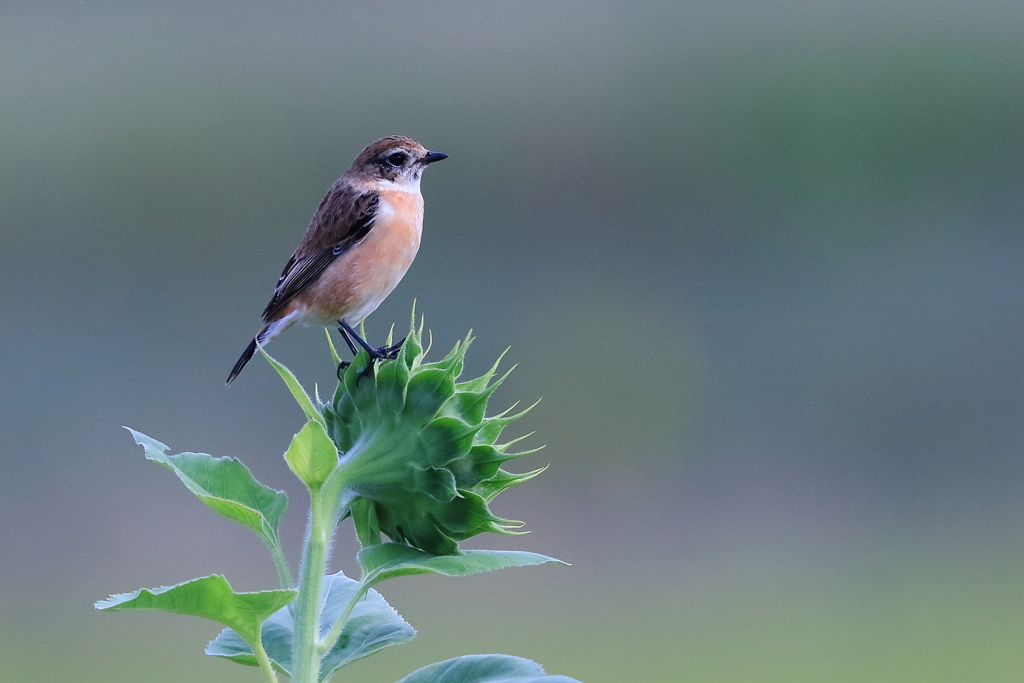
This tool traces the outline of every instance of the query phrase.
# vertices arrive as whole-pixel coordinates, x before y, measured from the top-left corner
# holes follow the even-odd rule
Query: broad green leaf
[[[120,594],[95,603],[96,609],[113,611],[136,610],[155,610],[202,617],[216,621],[230,627],[248,642],[256,642],[260,632],[260,626],[266,619],[289,603],[298,593],[293,590],[276,590],[246,593],[235,593],[225,578],[219,575],[212,575],[173,586],[154,589],[141,589],[132,593]]]
[[[378,592],[371,590],[355,606],[335,645],[322,661],[320,680],[324,680],[340,667],[390,645],[406,642],[415,637],[415,631],[384,599]],[[291,672],[294,625],[289,608],[283,608],[267,619],[262,628],[263,645],[274,666],[286,673]],[[327,633],[359,589],[359,583],[340,574],[326,576],[320,633]],[[206,653],[212,656],[223,657],[242,664],[256,666],[257,662],[251,648],[239,634],[229,628],[224,630],[207,646]]]
[[[288,388],[308,419],[317,421],[324,425],[324,418],[316,408],[309,396],[305,391],[293,373],[285,366],[266,353],[261,346],[260,351],[285,382]]]
[[[523,658],[506,655],[492,654],[488,655],[469,655],[455,658],[427,666],[416,671],[397,683],[581,683],[575,679],[559,675],[547,675],[539,664]]]
[[[286,461],[295,475],[312,489],[318,489],[337,464],[338,460],[337,450],[328,435],[322,422],[311,419],[294,437],[285,455]]]
[[[214,511],[251,529],[272,549],[278,544],[277,532],[280,521],[287,507],[287,497],[285,493],[268,487],[256,481],[246,466],[234,458],[218,458],[202,453],[184,453],[176,455],[167,455],[168,446],[134,430],[127,428],[137,443],[144,447],[146,458],[172,470],[192,493]]]
[[[459,555],[433,555],[403,544],[395,543],[385,543],[364,548],[356,555],[363,574],[362,582],[366,585],[373,585],[388,579],[416,574],[433,573],[454,577],[468,575],[511,567],[540,565],[549,562],[565,563],[554,558],[530,552],[519,551],[468,550]]]

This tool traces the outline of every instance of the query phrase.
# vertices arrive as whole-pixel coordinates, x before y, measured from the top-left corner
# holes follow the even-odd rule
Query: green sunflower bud
[[[490,396],[507,375],[495,377],[499,359],[484,375],[468,381],[458,381],[472,337],[468,335],[439,362],[424,363],[423,326],[414,322],[396,360],[377,361],[369,370],[366,352],[361,352],[343,374],[333,401],[319,406],[329,435],[341,455],[336,474],[341,498],[340,518],[352,517],[362,545],[380,543],[382,533],[395,542],[405,543],[429,553],[443,555],[459,554],[457,543],[484,532],[515,533],[522,523],[493,515],[488,504],[503,490],[539,474],[542,469],[516,475],[500,468],[507,461],[535,451],[509,452],[508,448],[519,439],[499,444],[503,429],[530,409],[511,415],[511,409],[488,418],[485,413]]]

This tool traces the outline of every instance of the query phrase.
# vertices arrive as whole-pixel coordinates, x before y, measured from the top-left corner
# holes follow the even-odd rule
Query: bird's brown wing
[[[338,182],[327,194],[316,211],[302,243],[287,263],[279,279],[273,296],[262,314],[263,322],[271,322],[292,299],[317,279],[332,262],[362,240],[372,228],[380,198],[377,192],[356,193],[349,185]]]

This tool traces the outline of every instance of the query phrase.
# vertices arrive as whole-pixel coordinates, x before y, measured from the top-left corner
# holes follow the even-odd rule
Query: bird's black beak
[[[425,165],[433,163],[448,158],[448,155],[440,152],[430,151],[423,157],[422,162]]]

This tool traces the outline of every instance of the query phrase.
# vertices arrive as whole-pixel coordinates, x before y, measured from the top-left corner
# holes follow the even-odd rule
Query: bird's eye
[[[406,163],[408,158],[406,154],[401,152],[396,152],[387,156],[386,159],[387,163],[393,166],[398,167],[402,166]]]

